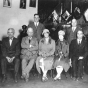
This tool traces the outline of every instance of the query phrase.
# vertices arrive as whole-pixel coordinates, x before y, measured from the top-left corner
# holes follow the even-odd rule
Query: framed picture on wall
[[[12,4],[12,0],[3,0],[3,7],[10,7],[11,9]]]
[[[36,0],[30,0],[29,5],[29,7],[36,7]]]
[[[26,0],[20,0],[20,8],[22,9],[26,9]]]

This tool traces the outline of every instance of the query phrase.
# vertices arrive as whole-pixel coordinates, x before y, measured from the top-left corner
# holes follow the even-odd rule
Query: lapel
[[[10,46],[9,38],[7,38],[6,46],[7,45],[9,48]]]
[[[10,47],[12,47],[14,45],[15,39],[16,38],[13,38],[12,43]]]
[[[10,46],[10,42],[8,37],[7,39],[7,43],[6,44],[8,47],[12,47],[14,43],[15,38],[13,38],[11,46]]]
[[[71,30],[74,34],[77,30],[77,26],[76,29],[73,31],[71,26]]]
[[[77,38],[76,41],[77,46],[82,47],[83,45],[83,38],[80,44],[78,44]]]
[[[38,28],[40,24],[40,22],[37,26],[36,28],[35,24],[34,22],[34,26],[37,30]]]
[[[30,42],[30,44],[34,45],[33,44],[35,43],[34,38],[33,36]],[[29,45],[29,42],[28,35],[25,40],[25,43]]]

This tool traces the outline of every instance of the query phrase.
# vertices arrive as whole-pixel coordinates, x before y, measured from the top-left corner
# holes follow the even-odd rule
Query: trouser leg
[[[28,64],[24,70],[24,71],[27,75],[28,78],[29,76],[30,70],[31,70],[34,64],[35,59],[31,59]]]
[[[14,73],[17,74],[18,74],[20,64],[20,60],[19,59],[15,59],[14,62]]]
[[[83,60],[79,60],[78,63],[78,76],[77,74],[78,77],[82,77],[83,73]]]
[[[27,65],[27,60],[26,59],[22,59],[22,75],[26,72],[24,71]]]
[[[6,75],[7,63],[8,63],[6,58],[2,58],[1,63],[2,74],[5,75]]]
[[[72,75],[73,77],[77,77],[77,69],[78,65],[77,67],[78,63],[77,65],[77,60],[73,60],[72,63],[72,73],[73,71]]]

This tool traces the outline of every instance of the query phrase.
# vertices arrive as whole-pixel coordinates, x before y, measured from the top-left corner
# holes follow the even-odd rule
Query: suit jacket
[[[70,58],[72,59],[75,58],[79,58],[79,56],[83,56],[85,58],[88,54],[87,42],[83,39],[82,38],[81,44],[78,44],[77,39],[76,39],[72,40],[72,41],[70,45],[70,52],[69,50],[70,54]]]
[[[68,41],[69,45],[73,39],[76,39],[76,37],[78,30],[82,30],[78,25],[73,33],[72,28],[72,27],[69,28],[65,30],[66,32],[66,40]]]
[[[31,40],[29,44],[29,42],[28,35],[27,37],[23,37],[21,44],[22,49],[21,52],[22,55],[20,56],[23,58],[35,55],[37,55],[38,51],[38,42],[36,38],[34,36]],[[30,45],[34,46],[30,48],[29,45]]]
[[[9,38],[7,37],[3,39],[2,42],[2,54],[5,58],[6,56],[13,57],[13,56],[18,57],[20,54],[20,44],[17,38],[14,37],[12,41],[12,43],[10,47]]]
[[[35,36],[38,40],[38,41],[42,38],[41,34],[42,36],[42,32],[45,27],[44,26],[42,23],[39,23],[37,27],[35,26],[34,22],[30,24],[29,23],[29,27],[32,27],[34,31],[34,38]]]

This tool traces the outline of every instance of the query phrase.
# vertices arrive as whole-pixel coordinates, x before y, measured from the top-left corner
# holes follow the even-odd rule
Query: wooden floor
[[[62,74],[62,79],[59,81],[54,81],[53,78],[52,79],[49,75],[48,78],[49,78],[47,82],[43,82],[41,81],[41,77],[39,77],[35,76],[35,78],[32,74],[30,77],[28,82],[26,82],[23,80],[19,79],[18,82],[19,83],[15,83],[12,77],[11,76],[7,78],[6,82],[4,83],[1,82],[1,78],[0,81],[0,88],[88,88],[88,76],[86,73],[84,76],[83,80],[75,81],[70,78],[69,74],[68,73],[68,78],[66,79],[67,78],[63,75]]]

